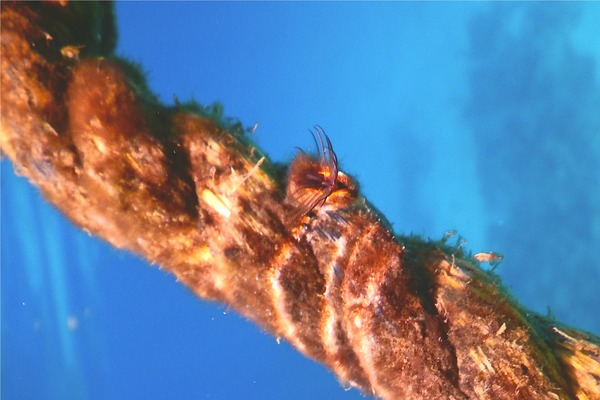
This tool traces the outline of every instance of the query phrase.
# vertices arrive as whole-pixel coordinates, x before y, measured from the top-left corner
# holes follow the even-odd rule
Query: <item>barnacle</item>
[[[300,150],[289,168],[286,202],[291,208],[289,216],[292,221],[310,213],[316,207],[322,206],[333,193],[341,191],[341,194],[350,194],[353,199],[356,194],[356,186],[348,176],[339,171],[337,156],[333,149],[331,141],[320,126],[315,126],[315,133],[311,132],[317,148],[317,157]]]

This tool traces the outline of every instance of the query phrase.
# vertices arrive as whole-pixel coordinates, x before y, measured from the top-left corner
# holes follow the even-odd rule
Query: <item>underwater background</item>
[[[319,123],[333,142],[342,170],[358,179],[363,194],[392,223],[395,233],[415,233],[438,240],[451,229],[472,253],[497,251],[505,257],[495,271],[519,301],[532,310],[579,328],[600,334],[600,75],[600,3],[122,3],[116,3],[119,37],[117,53],[143,65],[151,88],[167,104],[194,99],[202,104],[222,103],[228,116],[238,118],[248,127],[258,124],[252,139],[276,162],[289,162],[299,148],[313,149],[309,128]],[[117,250],[73,226],[3,160],[1,195],[1,399],[362,399],[356,390],[344,391],[331,373],[222,306],[197,299],[171,275],[129,253]]]

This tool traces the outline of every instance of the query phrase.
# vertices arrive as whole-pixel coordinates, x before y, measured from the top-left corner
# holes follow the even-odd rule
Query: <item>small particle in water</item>
[[[66,322],[68,330],[72,331],[76,330],[78,327],[78,320],[74,315],[73,317],[72,315],[68,317]]]
[[[253,126],[248,128],[247,130],[250,135],[251,133],[251,135],[255,133],[258,128],[258,122],[255,122]]]
[[[457,233],[457,231],[455,230],[448,230],[444,232],[442,239],[442,243],[446,243],[450,238],[454,237]]]
[[[502,260],[503,256],[493,252],[488,253],[483,252],[479,253],[478,253],[473,256],[477,261],[482,262],[486,262],[491,264],[498,261]]]

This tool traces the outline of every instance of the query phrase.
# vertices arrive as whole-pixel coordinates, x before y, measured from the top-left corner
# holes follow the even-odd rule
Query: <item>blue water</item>
[[[472,251],[500,251],[506,258],[496,270],[522,303],[541,314],[549,312],[561,321],[600,334],[599,262],[596,257],[600,247],[600,3],[503,4],[469,3],[129,3],[117,3],[120,54],[143,64],[151,87],[165,103],[194,98],[200,103],[223,102],[227,115],[240,118],[248,127],[259,122],[253,138],[275,161],[290,161],[297,147],[313,146],[307,129],[319,123],[331,138],[343,170],[358,178],[363,193],[393,223],[394,231],[440,238],[445,230],[456,229]],[[240,399],[361,399],[356,390],[344,391],[331,373],[222,307],[199,300],[169,274],[125,252],[119,251],[75,228],[56,211],[4,160],[2,164],[2,399]]]

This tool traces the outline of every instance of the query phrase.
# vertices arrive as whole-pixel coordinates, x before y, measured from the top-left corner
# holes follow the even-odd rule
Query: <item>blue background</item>
[[[551,312],[560,321],[600,334],[600,300],[598,296],[600,235],[600,70],[600,3],[527,3],[128,3],[116,4],[119,34],[118,54],[143,64],[151,87],[165,103],[194,99],[203,104],[221,101],[227,115],[239,118],[247,126],[259,123],[253,138],[274,161],[289,162],[297,146],[311,149],[312,140],[307,130],[317,123],[329,133],[343,170],[358,178],[363,194],[391,221],[396,233],[415,233],[438,239],[449,229],[456,229],[472,251],[499,251],[506,257],[496,271],[521,302],[539,313]],[[128,253],[119,251],[73,227],[22,178],[15,176],[8,160],[2,161],[2,399],[128,399],[137,398],[252,399],[363,398],[356,390],[343,390],[332,374],[221,306],[199,300],[169,274]]]

